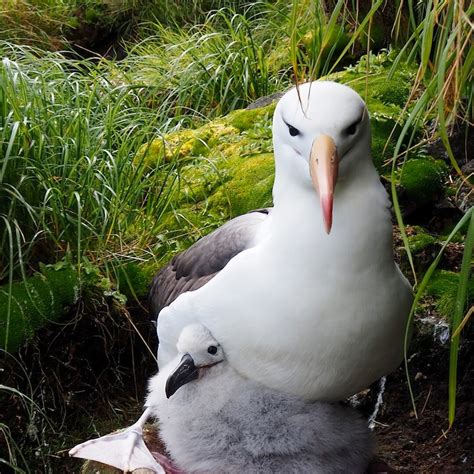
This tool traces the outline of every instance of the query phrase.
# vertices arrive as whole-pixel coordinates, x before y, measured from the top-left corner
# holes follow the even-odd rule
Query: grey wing
[[[149,298],[152,314],[156,317],[163,308],[169,305],[182,293],[195,290],[201,287],[214,277],[219,271],[223,269],[233,257],[251,246],[260,224],[266,219],[270,209],[259,209],[233,219],[201,239],[185,251],[175,256],[168,265],[163,268],[155,275],[150,288]]]

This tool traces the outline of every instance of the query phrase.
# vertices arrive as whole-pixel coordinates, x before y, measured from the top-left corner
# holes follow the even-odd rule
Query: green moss
[[[247,212],[253,209],[271,205],[271,193],[273,185],[274,173],[274,168],[273,155],[269,153],[265,153],[242,157],[240,156],[235,157],[228,163],[229,171],[233,178],[227,181],[210,199],[211,206],[223,206],[227,202],[230,209],[230,216],[233,217]]]
[[[180,174],[179,191],[178,200],[181,204],[188,203],[196,204],[207,199],[211,195],[215,192],[218,187],[223,184],[226,179],[226,175],[213,165],[213,163],[206,160],[199,160],[181,169]]]
[[[80,282],[76,271],[70,267],[64,267],[60,269],[55,269],[51,267],[44,267],[41,272],[22,282],[14,283],[10,289],[7,284],[0,288],[0,347],[11,352],[16,351],[21,343],[32,336],[34,332],[49,321],[58,320],[65,306],[75,303],[79,294]]]
[[[266,107],[249,110],[239,110],[235,111],[228,115],[227,119],[230,124],[231,125],[241,131],[248,130],[254,127],[258,123],[268,119],[272,115],[276,105],[274,103]]]
[[[423,205],[432,202],[442,194],[444,182],[447,170],[445,164],[440,160],[436,160],[429,158],[417,158],[409,160],[405,163],[402,169],[400,179],[400,183],[406,191],[408,197],[420,205]]]
[[[459,274],[453,272],[442,270],[438,270],[433,273],[427,287],[427,293],[435,298],[436,303],[436,307],[440,313],[448,319],[450,319],[454,311],[459,279]],[[474,297],[474,280],[472,277],[468,283],[467,299],[468,297],[467,307],[472,304]]]
[[[408,240],[410,251],[415,255],[437,243],[437,238],[427,233],[420,227],[416,226],[411,229],[412,233],[408,236]]]
[[[399,80],[385,80],[380,82],[374,90],[373,97],[380,99],[383,103],[388,104],[393,104],[399,107],[403,108],[407,102],[409,95],[411,86],[410,81],[403,80],[397,79]]]
[[[147,168],[154,169],[158,168],[162,163],[175,161],[182,162],[199,156],[206,157],[217,144],[227,136],[233,136],[239,133],[239,129],[219,119],[209,123],[195,130],[186,129],[171,133],[155,139],[140,148],[134,158],[134,164],[139,164],[144,163]]]
[[[396,121],[390,116],[373,113],[371,116],[372,140],[372,156],[374,164],[379,171],[382,171],[386,162],[393,157],[395,146],[395,142],[389,139],[392,131],[396,125]]]

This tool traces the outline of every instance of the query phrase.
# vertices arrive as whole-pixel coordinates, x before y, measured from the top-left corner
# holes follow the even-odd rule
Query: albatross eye
[[[354,135],[356,133],[357,127],[358,122],[351,124],[350,126],[345,129],[345,134],[348,135]]]
[[[212,355],[215,355],[216,354],[218,349],[217,348],[217,347],[212,345],[208,347],[207,352]]]
[[[290,135],[292,136],[296,136],[300,134],[300,131],[291,125],[289,124],[287,124],[289,131]]]
[[[361,122],[363,117],[361,117],[361,118],[352,123],[351,125],[344,130],[344,133],[347,135],[353,135],[356,133],[358,124]]]

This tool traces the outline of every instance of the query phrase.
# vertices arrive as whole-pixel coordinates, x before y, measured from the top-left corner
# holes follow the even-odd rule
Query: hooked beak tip
[[[197,379],[199,375],[199,370],[196,366],[192,357],[188,354],[184,354],[179,364],[175,370],[171,373],[166,382],[165,389],[165,394],[168,399],[181,387],[186,384],[192,381]]]
[[[331,197],[327,196],[323,196],[320,200],[321,200],[321,205],[323,213],[323,218],[325,230],[328,235],[330,234],[332,226],[333,201]]]

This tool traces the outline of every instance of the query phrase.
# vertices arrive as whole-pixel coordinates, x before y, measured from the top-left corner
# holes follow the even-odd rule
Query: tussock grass
[[[125,255],[151,243],[168,199],[160,192],[172,175],[173,164],[156,165],[162,172],[152,172],[135,156],[139,148],[146,145],[152,137],[166,129],[166,125],[156,111],[145,106],[146,94],[137,87],[113,83],[107,63],[95,67],[92,63],[68,61],[58,54],[43,55],[39,58],[35,50],[2,45],[0,51],[4,57],[0,69],[0,153],[2,157],[0,169],[0,269],[0,281],[12,276],[19,278],[37,261],[54,262],[68,255],[79,265],[84,256],[101,264],[116,252]]]
[[[278,18],[280,14],[272,10],[269,4],[257,2],[242,13],[229,8],[222,8],[209,14],[203,23],[192,27],[180,27],[170,28],[159,21],[147,25],[145,34],[147,38],[130,49],[128,59],[128,79],[132,81],[140,81],[155,87],[156,93],[155,101],[172,111],[172,115],[202,115],[209,118],[225,114],[235,109],[244,107],[257,98],[279,91],[289,83],[286,71],[276,71],[272,69],[269,57],[279,37]]]

